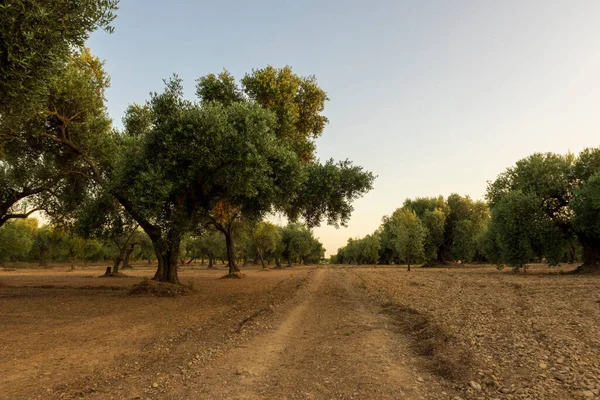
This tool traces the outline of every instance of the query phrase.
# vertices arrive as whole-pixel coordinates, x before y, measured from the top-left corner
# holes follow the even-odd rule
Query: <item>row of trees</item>
[[[351,239],[332,259],[339,263],[424,263],[428,265],[456,260],[468,262],[475,260],[510,266],[517,270],[534,261],[556,265],[561,262],[583,261],[580,271],[598,271],[600,263],[600,148],[587,148],[579,154],[536,153],[519,161],[487,185],[486,202],[476,201],[454,194],[446,198],[421,198],[405,201],[404,205],[389,216],[384,217],[382,225],[376,232],[361,239]]]
[[[38,221],[34,218],[10,220],[0,228],[0,263],[11,262],[36,262],[43,267],[49,262],[69,262],[74,269],[76,263],[107,261],[113,262],[113,272],[119,272],[119,267],[131,267],[130,262],[143,260],[149,263],[155,260],[152,244],[147,235],[136,226],[133,231],[124,231],[119,235],[90,236],[77,229],[69,229],[48,225],[38,226]],[[261,263],[263,268],[268,264],[274,263],[278,267],[282,267],[282,261],[289,265],[296,263],[320,263],[325,251],[321,243],[306,226],[298,224],[289,224],[285,226],[278,226],[264,220],[256,224],[243,226],[236,230],[237,251],[235,257],[245,265],[250,261],[256,264]],[[189,264],[195,261],[208,261],[208,268],[212,268],[216,260],[224,261],[227,257],[227,248],[224,235],[215,229],[209,229],[199,234],[188,234],[183,238],[179,256],[181,264]]]
[[[496,180],[488,185],[487,198],[489,202],[492,216],[487,235],[486,244],[488,258],[493,262],[510,265],[517,269],[521,268],[531,260],[544,258],[549,264],[554,265],[565,259],[572,261],[583,260],[580,271],[599,271],[600,264],[600,148],[587,148],[578,155],[569,154],[563,155],[552,153],[537,153],[521,160],[498,176]]]
[[[469,197],[452,194],[445,199],[441,196],[428,198],[407,199],[392,215],[383,217],[381,226],[372,234],[360,239],[349,239],[347,246],[339,249],[332,259],[333,262],[366,264],[371,263],[405,263],[409,265],[416,263],[424,263],[428,266],[453,260],[462,260],[468,262],[483,257],[482,243],[489,217],[489,210],[484,202],[473,200]]]
[[[107,261],[114,262],[115,267],[124,266],[129,266],[129,261],[145,259],[150,262],[153,258],[153,253],[150,241],[144,233],[138,230],[127,239],[128,243],[125,247],[119,240],[115,241],[108,238],[92,238],[83,236],[72,230],[49,225],[38,226],[38,221],[32,217],[27,219],[13,219],[4,224],[0,229],[0,263],[11,262],[35,262],[44,267],[48,262],[69,262],[74,269],[76,263]]]
[[[236,259],[241,261],[245,266],[250,260],[256,264],[260,263],[263,269],[272,264],[279,268],[283,266],[282,262],[289,266],[295,263],[300,264],[311,264],[318,263],[323,259],[325,250],[319,240],[315,238],[311,230],[304,225],[291,223],[286,226],[278,226],[266,221],[262,221],[252,226],[247,226],[237,230],[236,235],[237,248]],[[199,235],[189,235],[183,239],[180,256],[182,264],[186,258],[188,263],[200,259],[208,259],[208,268],[212,268],[215,260],[223,260],[227,258],[227,246],[223,235],[215,229],[210,229]]]
[[[199,77],[196,87],[196,101],[183,96],[183,82],[176,75],[166,81],[163,92],[153,93],[145,104],[131,104],[126,113],[123,130],[115,130],[104,106],[104,94],[110,82],[101,61],[82,46],[90,33],[99,28],[111,32],[118,1],[54,1],[20,0],[4,6],[0,18],[0,80],[2,85],[0,107],[0,226],[9,220],[23,218],[40,209],[53,224],[72,227],[79,224],[87,236],[108,238],[141,229],[150,239],[158,264],[154,280],[178,283],[177,266],[183,238],[215,228],[224,236],[230,273],[237,272],[236,229],[246,223],[254,223],[275,212],[312,227],[324,220],[333,225],[345,224],[352,213],[352,201],[372,188],[374,175],[347,161],[319,161],[315,154],[315,139],[321,135],[328,121],[323,114],[327,96],[313,76],[304,77],[294,74],[290,67],[276,68],[269,66],[251,71],[238,81],[226,71]]]

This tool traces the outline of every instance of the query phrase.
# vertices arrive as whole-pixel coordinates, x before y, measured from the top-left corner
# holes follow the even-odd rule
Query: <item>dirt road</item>
[[[197,290],[191,295],[173,298],[127,295],[132,284],[153,273],[153,269],[136,268],[127,279],[105,280],[96,277],[103,271],[91,268],[67,274],[61,269],[0,271],[0,395],[1,399],[446,399],[600,399],[600,300],[598,296],[600,277],[565,274],[572,266],[553,269],[540,265],[521,275],[489,266],[470,266],[414,270],[410,273],[400,267],[299,266],[282,270],[261,271],[255,267],[245,269],[245,280],[220,280],[226,269],[210,270],[197,266],[182,269],[179,277]]]
[[[410,353],[401,337],[394,333],[391,321],[377,310],[365,304],[358,285],[346,270],[316,269],[293,300],[276,311],[272,323],[273,328],[225,354],[214,362],[203,365],[193,371],[193,377],[186,386],[180,385],[163,394],[167,398],[246,399],[330,399],[334,398],[353,399],[418,399],[426,397],[419,382],[425,379],[411,365]]]

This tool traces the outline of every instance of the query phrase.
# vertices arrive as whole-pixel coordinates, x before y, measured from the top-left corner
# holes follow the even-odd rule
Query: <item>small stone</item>
[[[547,364],[543,362],[540,362],[539,364],[539,368],[541,369],[545,369],[547,368]]]
[[[152,384],[152,388],[156,388],[160,385],[156,382],[155,382]]]
[[[594,398],[595,396],[595,395],[592,391],[588,390],[587,390],[583,392],[583,397],[588,398]]]
[[[482,390],[482,388],[480,384],[478,382],[474,381],[470,381],[470,385],[473,389],[478,390]]]
[[[418,377],[417,380],[419,382],[424,382],[424,379],[422,377]]]
[[[564,357],[559,357],[556,361],[557,364],[563,364],[565,360]]]
[[[555,379],[561,381],[561,382],[565,382],[567,381],[566,377],[559,373],[555,373],[554,376]]]

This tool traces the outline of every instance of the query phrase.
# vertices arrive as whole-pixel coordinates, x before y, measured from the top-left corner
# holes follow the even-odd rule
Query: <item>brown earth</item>
[[[24,269],[0,271],[0,380],[0,398],[31,399],[372,399],[547,399],[600,398],[600,277],[560,274],[573,267],[554,269],[535,265],[524,275],[482,266],[404,270],[398,267],[298,267],[282,270],[244,269],[245,279],[218,280],[227,270],[206,270],[199,266],[182,268],[181,281],[193,289],[186,297],[129,296],[130,288],[153,274],[153,269],[136,267],[126,278],[97,278],[104,272],[101,266],[66,272],[65,266],[42,270]]]

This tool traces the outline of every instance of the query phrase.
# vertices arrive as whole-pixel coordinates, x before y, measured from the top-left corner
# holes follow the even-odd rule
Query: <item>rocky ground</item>
[[[488,266],[478,267],[431,269],[419,269],[409,272],[388,268],[356,269],[352,272],[375,300],[388,305],[402,331],[409,335],[414,351],[423,353],[431,370],[444,377],[449,377],[463,398],[543,399],[600,398],[600,276],[578,276],[564,273],[572,268],[549,269],[545,266],[534,266],[525,274],[516,274],[511,271],[500,272]],[[430,341],[430,346],[424,346],[423,341]]]
[[[555,269],[535,265],[524,275],[483,266],[406,270],[399,267],[299,267],[272,271],[247,270],[245,280],[218,280],[225,270],[207,271],[197,267],[184,269],[180,279],[194,288],[194,294],[173,298],[128,295],[128,288],[153,272],[149,269],[128,270],[129,278],[98,278],[101,269],[85,269],[67,273],[64,269],[0,271],[0,398],[41,399],[390,399],[600,399],[600,276],[579,276],[561,273],[571,268]]]

